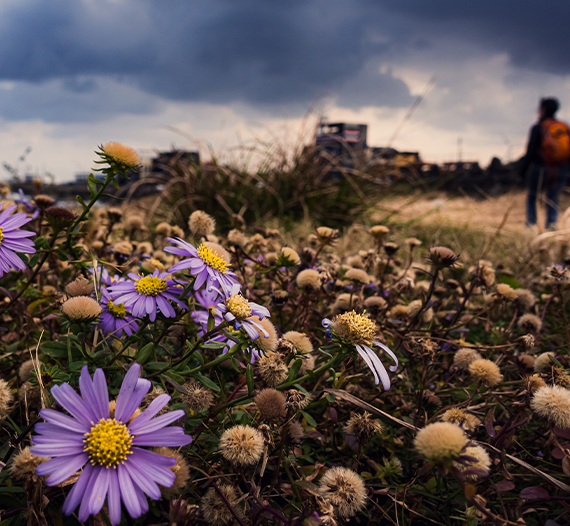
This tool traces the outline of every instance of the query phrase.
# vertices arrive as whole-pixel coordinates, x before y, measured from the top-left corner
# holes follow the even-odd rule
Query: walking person
[[[538,111],[539,120],[530,130],[526,154],[522,159],[521,170],[522,175],[528,174],[528,188],[526,222],[527,227],[535,227],[537,222],[536,200],[542,189],[546,188],[546,229],[554,228],[557,222],[560,192],[565,185],[568,175],[568,162],[570,158],[570,131],[568,125],[556,119],[555,115],[559,108],[559,101],[554,98],[541,98]]]

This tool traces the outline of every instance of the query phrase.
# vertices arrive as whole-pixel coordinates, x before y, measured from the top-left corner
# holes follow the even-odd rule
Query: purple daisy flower
[[[0,215],[0,277],[12,270],[24,270],[26,267],[22,260],[18,257],[16,253],[35,253],[34,243],[30,240],[25,238],[37,235],[34,232],[22,230],[18,230],[21,226],[33,220],[24,213],[17,213],[11,216],[12,213],[17,209],[17,205],[11,205],[4,210]],[[4,204],[0,203],[0,210]]]
[[[101,288],[101,300],[100,304],[103,310],[100,316],[101,321],[99,327],[105,335],[112,335],[110,337],[121,338],[124,331],[128,337],[138,330],[138,325],[135,318],[127,312],[126,307],[121,303],[113,302],[110,294],[105,288]]]
[[[239,284],[235,283],[223,302],[217,304],[217,309],[223,316],[226,321],[231,322],[235,322],[234,329],[243,328],[251,340],[255,340],[261,336],[268,337],[269,335],[263,326],[251,317],[255,316],[260,320],[266,317],[270,317],[270,313],[268,309],[256,303],[248,301],[240,292],[241,288]]]
[[[32,220],[36,219],[40,214],[40,210],[38,206],[32,201],[26,197],[22,189],[18,190],[20,198],[14,200],[15,203],[22,204],[26,209],[28,214],[32,214]]]
[[[168,274],[165,272],[161,273],[156,269],[153,274],[145,276],[137,275],[133,273],[127,274],[132,280],[116,283],[110,286],[109,290],[113,295],[114,300],[117,304],[122,303],[124,307],[129,308],[134,317],[142,317],[148,313],[151,321],[155,321],[158,309],[165,317],[175,317],[176,313],[169,300],[176,302],[182,308],[187,309],[186,305],[180,301],[178,297],[182,289],[171,279],[165,278]]]
[[[207,325],[210,313],[214,314],[215,328],[224,322],[220,312],[217,309],[220,292],[215,289],[204,289],[200,291],[197,291],[194,295],[197,305],[203,308],[194,310],[190,315],[191,317],[198,326],[197,333],[201,338],[207,331]],[[218,334],[209,339],[209,342],[227,342],[228,338],[223,334]]]
[[[110,286],[110,285],[125,281],[125,278],[121,277],[117,274],[111,276],[106,268],[102,268],[99,274],[99,279],[101,283],[105,286]],[[90,268],[89,271],[94,274],[96,271],[92,268]]]
[[[187,257],[171,267],[168,272],[173,273],[189,269],[191,274],[196,276],[194,284],[194,290],[199,289],[205,282],[207,288],[216,288],[220,286],[225,294],[229,294],[233,285],[237,283],[236,276],[230,269],[229,263],[203,243],[197,249],[192,245],[179,238],[166,238],[170,242],[179,245],[176,247],[165,247],[164,251]]]
[[[193,441],[180,427],[165,427],[185,414],[181,409],[153,418],[171,399],[167,394],[159,395],[146,410],[129,421],[152,385],[150,381],[139,378],[141,366],[134,363],[125,376],[112,414],[110,408],[106,379],[102,369],[97,369],[92,379],[86,366],[82,369],[79,384],[82,398],[67,383],[51,388],[52,397],[72,416],[50,409],[41,409],[40,414],[46,422],[36,424],[35,431],[39,434],[32,437],[31,454],[51,458],[36,469],[38,475],[50,475],[46,482],[48,486],[58,485],[82,468],[80,475],[65,500],[63,511],[68,516],[80,505],[78,520],[83,523],[91,515],[99,513],[106,499],[111,523],[117,526],[121,520],[121,500],[132,518],[137,518],[150,509],[145,494],[157,501],[161,496],[159,485],[171,487],[175,479],[172,468],[177,460],[153,452],[139,446],[154,447],[158,446],[181,447]]]

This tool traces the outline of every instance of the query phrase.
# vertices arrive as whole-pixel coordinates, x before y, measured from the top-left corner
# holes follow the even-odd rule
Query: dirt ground
[[[525,227],[526,205],[526,191],[518,190],[501,196],[477,199],[470,196],[450,197],[443,194],[417,195],[408,197],[392,196],[380,203],[370,217],[371,221],[379,221],[391,214],[390,220],[402,224],[433,223],[458,227],[463,227],[488,233],[495,231],[504,222],[501,230],[504,235],[523,236],[531,239],[545,232],[545,195],[540,196],[537,203],[538,223],[536,230]],[[561,197],[558,230],[570,230],[570,188],[566,188]]]

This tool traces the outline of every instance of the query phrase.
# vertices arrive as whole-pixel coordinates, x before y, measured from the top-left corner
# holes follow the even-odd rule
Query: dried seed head
[[[513,301],[517,299],[517,295],[514,289],[506,284],[502,283],[497,285],[496,289],[498,298],[507,301]]]
[[[118,242],[113,245],[113,252],[117,254],[125,255],[126,256],[130,255],[133,251],[133,245],[129,242],[125,240],[123,240]]]
[[[182,394],[180,398],[184,405],[189,409],[196,412],[209,408],[213,404],[214,398],[212,391],[196,380],[191,379],[184,384],[187,394]]]
[[[531,407],[533,411],[541,417],[546,419],[556,426],[565,429],[570,428],[570,391],[557,385],[552,386],[543,386],[536,391],[531,401]]]
[[[321,277],[319,272],[313,269],[305,269],[298,274],[296,280],[297,285],[301,288],[306,288],[314,290],[320,290],[322,282]]]
[[[296,444],[300,444],[305,437],[304,430],[302,424],[298,421],[291,421],[288,426],[289,436],[292,442]]]
[[[44,209],[51,206],[55,203],[55,199],[47,195],[41,194],[34,196],[34,201],[37,206],[41,209]]]
[[[383,245],[383,248],[387,255],[391,257],[395,255],[399,249],[399,247],[396,243],[388,242]]]
[[[9,407],[12,402],[13,398],[10,388],[8,384],[5,380],[0,379],[0,420],[4,419],[3,418],[8,412]]]
[[[570,281],[570,274],[566,268],[561,265],[554,265],[550,270],[550,274],[553,279],[558,282],[564,283]]]
[[[227,460],[233,464],[246,465],[254,464],[258,462],[264,450],[264,440],[262,434],[256,429],[250,426],[237,425],[225,431],[220,439],[219,446],[222,454]]]
[[[64,302],[61,308],[62,313],[70,320],[86,322],[95,320],[100,314],[102,310],[98,302],[93,298],[86,296],[75,296]]]
[[[295,389],[291,389],[286,392],[286,407],[295,410],[303,409],[308,406],[311,401],[311,397],[308,393],[304,393]]]
[[[370,278],[364,270],[355,268],[351,268],[345,273],[345,278],[354,282],[362,284],[367,284],[370,282]]]
[[[282,339],[279,339],[276,347],[276,352],[278,353],[286,356],[294,352],[295,352],[295,348],[294,344],[290,341],[284,338],[280,338]]]
[[[454,265],[458,260],[460,256],[455,254],[450,248],[444,247],[438,246],[440,247],[433,247],[429,249],[428,260],[434,265],[441,268],[450,267]]]
[[[479,352],[474,349],[470,348],[462,348],[457,351],[454,357],[453,363],[456,368],[463,370],[469,369],[470,364],[477,360],[481,359],[482,357]]]
[[[271,388],[267,388],[260,391],[254,400],[262,418],[266,420],[284,417],[286,413],[286,400],[285,395],[281,392]]]
[[[319,485],[319,490],[323,498],[330,502],[334,507],[336,515],[340,517],[352,517],[363,506],[366,500],[366,489],[362,478],[355,472],[349,469],[342,467],[335,467],[328,470],[321,479]]]
[[[550,356],[555,357],[555,352],[546,352],[536,357],[534,365],[534,372],[539,373],[545,374],[546,373],[550,373],[552,368],[554,364],[550,358]]]
[[[339,237],[339,232],[329,227],[322,226],[316,228],[315,231],[317,238],[319,244],[326,245],[333,245]]]
[[[272,387],[280,384],[287,378],[289,371],[282,354],[270,351],[263,354],[256,362],[260,374],[262,378],[266,383],[268,385]]]
[[[347,343],[358,345],[359,344],[371,345],[376,335],[376,326],[375,322],[371,320],[364,314],[358,314],[354,311],[337,315],[334,319],[332,325],[333,330],[336,335]]]
[[[241,231],[236,229],[233,229],[228,233],[227,238],[228,243],[234,246],[242,247],[247,244],[247,239]]]
[[[93,293],[94,289],[93,283],[83,277],[79,277],[67,285],[65,289],[66,293],[70,296],[88,296]]]
[[[28,380],[32,377],[32,372],[34,369],[39,370],[40,368],[40,364],[38,361],[30,359],[22,363],[19,370],[19,377],[22,382],[26,382]]]
[[[522,354],[518,356],[518,361],[520,365],[526,369],[530,370],[534,370],[535,360],[536,359],[532,356],[527,354]]]
[[[370,438],[376,434],[380,434],[382,430],[382,426],[379,420],[371,418],[371,413],[365,412],[362,414],[358,414],[351,416],[343,430],[347,433],[353,435],[362,443],[366,443]]]
[[[542,387],[546,386],[546,384],[544,380],[537,375],[533,375],[525,378],[526,383],[528,392],[533,393]]]
[[[410,348],[413,355],[425,361],[429,362],[434,360],[437,354],[438,349],[438,345],[436,341],[424,338],[415,338],[412,339]]]
[[[375,314],[385,309],[387,305],[387,301],[379,296],[371,296],[366,298],[364,302],[364,306],[368,310]]]
[[[305,334],[295,331],[289,331],[283,335],[283,339],[288,341],[292,343],[295,351],[299,354],[309,354],[313,352],[313,346],[309,338]]]
[[[498,385],[502,381],[503,377],[498,366],[492,361],[485,359],[479,359],[472,362],[469,366],[469,371],[472,377],[475,381],[480,382],[488,387],[492,387]]]
[[[127,228],[128,229],[134,231],[140,230],[144,226],[145,222],[144,218],[142,216],[133,214],[126,217],[125,224]]]
[[[107,218],[114,223],[120,221],[123,216],[123,212],[121,208],[117,207],[109,207],[106,212],[107,212]]]
[[[383,225],[376,225],[372,227],[371,227],[368,232],[373,238],[380,242],[381,242],[386,238],[390,231],[389,228]]]
[[[171,235],[171,231],[172,229],[170,224],[165,222],[160,222],[156,227],[156,233],[161,236],[167,237]]]
[[[417,451],[429,460],[439,463],[444,463],[460,456],[467,443],[467,438],[462,429],[457,425],[447,422],[439,422],[428,425],[419,431],[414,441],[414,444]]]
[[[215,229],[215,219],[205,212],[200,210],[195,210],[190,216],[188,223],[191,232],[194,236],[199,237],[204,237],[208,235],[213,234]]]
[[[290,260],[291,264],[296,265],[300,264],[300,257],[298,253],[293,249],[288,247],[282,247],[280,253],[280,255]]]
[[[36,475],[36,468],[48,460],[50,458],[36,456],[31,453],[29,447],[26,447],[15,455],[9,470],[10,477],[16,480],[31,481],[34,483],[38,483],[46,478]]]
[[[533,335],[532,334],[528,334],[526,335],[525,335],[520,338],[522,341],[524,346],[527,351],[531,351],[535,346],[535,339]]]
[[[411,251],[414,247],[422,246],[422,241],[416,238],[407,238],[405,241],[406,244],[409,245]]]
[[[189,466],[187,462],[179,452],[167,447],[158,447],[153,449],[154,452],[167,457],[174,458],[176,461],[176,465],[170,468],[174,473],[176,478],[170,487],[166,487],[159,485],[160,490],[163,497],[170,499],[179,493],[187,484],[189,477]]]
[[[518,327],[527,332],[530,332],[535,334],[539,333],[542,327],[542,323],[541,319],[537,316],[533,314],[527,313],[522,316],[518,321]]]
[[[200,507],[203,516],[207,523],[213,526],[232,526],[238,524],[228,506],[214,488],[210,486],[200,503]],[[232,507],[243,520],[244,514],[242,508],[237,504],[238,496],[235,488],[231,485],[221,485],[218,487]]]
[[[528,310],[532,308],[536,303],[537,299],[535,295],[530,291],[526,289],[515,289],[516,298],[515,301],[516,305],[523,310]]]
[[[44,210],[44,216],[46,220],[51,227],[55,229],[61,229],[71,225],[75,221],[77,217],[74,212],[65,208],[61,207],[54,206],[50,206]]]
[[[481,426],[481,422],[476,416],[472,415],[461,409],[453,408],[448,410],[442,415],[441,419],[443,422],[447,422],[458,425],[458,426],[467,431],[474,431],[480,424]]]

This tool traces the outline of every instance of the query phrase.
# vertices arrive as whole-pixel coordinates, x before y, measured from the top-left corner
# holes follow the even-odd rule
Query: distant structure
[[[418,152],[400,152],[393,148],[383,147],[369,147],[367,143],[367,134],[368,124],[355,124],[339,122],[332,123],[326,122],[321,122],[318,127],[315,142],[317,156],[325,157],[336,162],[338,167],[353,169],[358,165],[365,171],[375,171],[375,168],[413,166],[416,170],[421,167],[422,161]],[[336,171],[331,171],[333,176]]]

